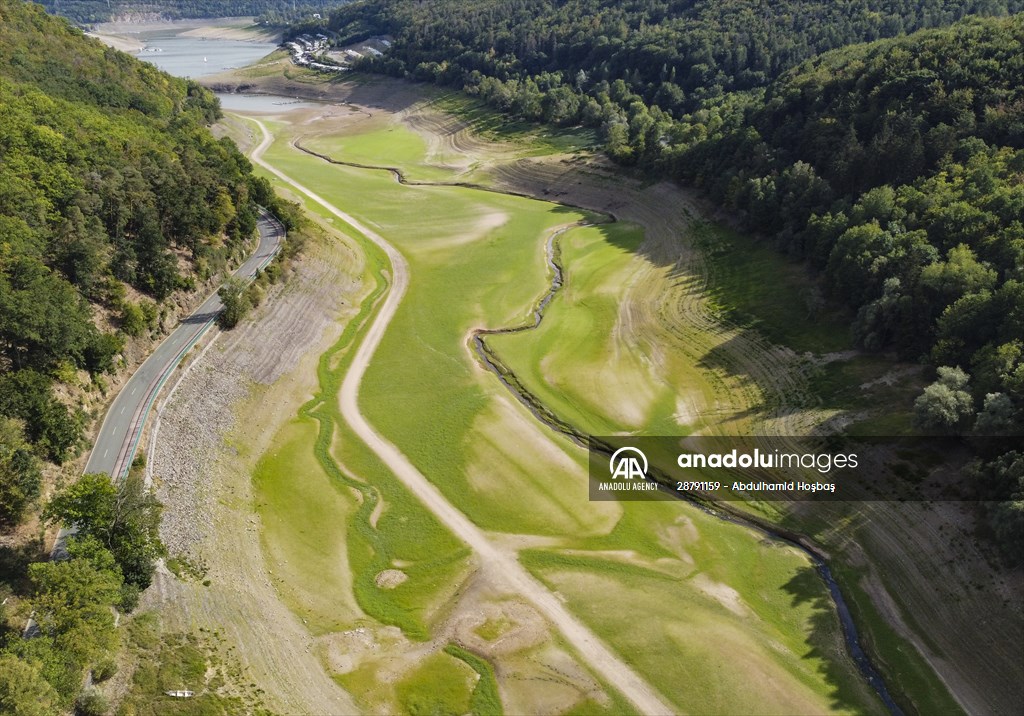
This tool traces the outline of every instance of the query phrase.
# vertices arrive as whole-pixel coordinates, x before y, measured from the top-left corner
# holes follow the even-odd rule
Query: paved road
[[[106,473],[118,479],[124,476],[133,459],[146,418],[158,392],[185,354],[211,326],[223,306],[215,292],[191,315],[182,321],[177,328],[162,341],[150,356],[136,371],[117,395],[103,421],[85,469],[86,473]],[[239,277],[250,278],[269,263],[278,250],[285,235],[284,227],[267,212],[262,211],[258,222],[259,244],[256,250],[234,274]]]
[[[358,390],[365,372],[408,287],[409,268],[404,256],[384,238],[262,159],[261,152],[253,154],[253,160],[298,191],[316,202],[378,246],[390,260],[393,272],[391,288],[358,348],[341,386],[339,400],[343,416],[355,433],[375,452],[410,491],[454,533],[480,556],[482,565],[495,578],[504,581],[508,588],[528,599],[556,626],[586,662],[645,714],[671,714],[674,710],[663,699],[660,694],[594,634],[544,585],[527,572],[513,554],[500,550],[421,473],[398,448],[376,430],[358,409]],[[264,135],[261,147],[266,147],[273,138],[262,121],[254,120]]]

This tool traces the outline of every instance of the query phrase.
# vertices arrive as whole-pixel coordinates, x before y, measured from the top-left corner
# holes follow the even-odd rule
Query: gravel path
[[[342,413],[352,429],[381,459],[404,485],[408,488],[456,535],[472,548],[495,579],[530,601],[553,623],[593,669],[623,693],[642,713],[667,714],[674,712],[656,691],[570,612],[546,587],[528,573],[512,554],[500,550],[488,540],[482,531],[450,503],[442,494],[408,459],[403,453],[376,430],[359,411],[358,390],[364,374],[408,287],[409,267],[403,255],[382,237],[260,158],[254,157],[257,163],[365,236],[387,254],[393,273],[390,290],[358,348],[341,387],[340,400]],[[254,119],[264,134],[264,146],[272,140],[264,124]]]

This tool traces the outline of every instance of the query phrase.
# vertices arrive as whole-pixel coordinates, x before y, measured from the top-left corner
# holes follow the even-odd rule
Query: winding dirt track
[[[443,495],[408,459],[397,447],[375,430],[358,409],[358,390],[367,368],[408,287],[410,267],[402,254],[378,234],[263,160],[262,153],[273,140],[265,125],[254,118],[264,137],[253,157],[253,161],[296,190],[319,204],[371,241],[385,253],[392,265],[391,288],[361,343],[341,387],[339,399],[342,414],[352,429],[408,488],[457,536],[475,551],[486,571],[510,589],[528,599],[555,625],[589,665],[634,704],[641,712],[649,714],[669,714],[675,712],[650,685],[616,655],[584,625],[542,584],[531,576],[512,555],[501,551],[487,539],[483,532],[462,513],[449,503]]]

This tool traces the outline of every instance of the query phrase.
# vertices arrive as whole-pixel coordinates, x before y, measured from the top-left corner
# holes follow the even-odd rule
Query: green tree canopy
[[[156,559],[163,554],[164,548],[159,538],[160,505],[151,491],[145,489],[141,476],[132,474],[116,487],[107,474],[87,474],[53,497],[44,512],[44,517],[50,522],[74,525],[81,536],[93,538],[111,552],[124,576],[124,580],[142,590],[150,584]]]
[[[968,391],[969,376],[961,369],[944,366],[938,369],[939,379],[928,386],[914,404],[915,418],[917,425],[927,431],[935,431],[952,433],[964,428],[973,415],[974,403],[971,395]]]
[[[273,205],[269,184],[254,177],[251,166],[229,139],[215,139],[206,126],[221,115],[215,95],[193,82],[172,77],[143,62],[105,46],[33,4],[14,0],[0,0],[0,181],[0,415],[24,420],[27,438],[46,457],[59,463],[72,455],[82,436],[83,421],[58,401],[50,389],[57,378],[82,369],[95,376],[113,369],[123,346],[122,336],[99,330],[98,311],[121,312],[126,283],[160,301],[224,268],[255,228],[254,196]],[[142,333],[136,314],[126,309],[125,334]]]
[[[41,477],[38,461],[24,435],[23,422],[7,418],[0,417],[0,522],[16,522],[28,506],[39,496]]]
[[[77,663],[84,665],[116,648],[117,639],[112,608],[120,599],[122,580],[116,571],[100,568],[90,559],[72,559],[36,563],[29,566],[29,576],[33,586],[31,602],[41,633],[52,640],[61,651],[72,656]]]
[[[38,663],[23,660],[12,654],[0,652],[0,712],[12,716],[50,716],[59,710],[59,696],[43,676]]]

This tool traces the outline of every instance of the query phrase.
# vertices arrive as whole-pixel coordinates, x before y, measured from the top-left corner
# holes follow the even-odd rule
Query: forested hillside
[[[103,713],[98,694],[80,691],[88,668],[97,681],[116,672],[116,610],[130,611],[151,579],[154,559],[163,551],[158,535],[159,507],[136,471],[118,486],[106,475],[88,475],[65,487],[40,511],[41,477],[47,462],[62,463],[80,452],[87,416],[80,407],[81,396],[100,392],[104,373],[114,370],[126,340],[156,330],[162,301],[225,268],[255,230],[256,203],[275,205],[268,182],[254,178],[248,162],[231,142],[215,140],[206,126],[220,114],[216,98],[209,92],[87,38],[64,21],[46,15],[40,6],[0,0],[0,227],[0,531],[0,713],[66,713],[76,703],[78,713]],[[40,513],[44,525],[75,525],[78,533],[66,540],[67,559],[46,562],[42,540],[14,530],[25,515]],[[38,631],[36,638],[22,639],[22,630],[30,614]]]
[[[996,15],[1024,10],[1023,0],[783,0],[776,2],[746,0],[465,0],[374,0],[347,4],[331,14],[328,26],[345,40],[358,40],[374,34],[391,34],[395,41],[382,68],[389,72],[412,72],[417,78],[462,85],[473,71],[505,82],[518,81],[511,93],[521,114],[572,123],[580,110],[564,91],[549,92],[559,86],[596,97],[596,84],[623,79],[629,92],[677,117],[728,91],[764,86],[782,72],[828,49],[912,32],[921,28],[941,27],[972,14]]]
[[[513,117],[562,125],[584,124],[597,128],[609,154],[620,163],[702,188],[715,201],[734,210],[749,230],[820,271],[833,303],[848,310],[855,344],[866,350],[890,352],[943,369],[914,406],[919,429],[931,433],[1020,436],[1024,431],[1024,17],[1021,2],[872,1],[842,2],[728,0],[724,2],[605,2],[601,0],[477,2],[386,0],[354,3],[334,11],[326,25],[339,34],[339,44],[375,34],[391,34],[394,44],[383,57],[362,60],[363,68],[461,87]],[[1009,497],[1024,490],[1024,460],[1017,457],[980,469],[989,496]],[[1010,552],[1024,548],[1024,502],[1008,503],[991,520]]]
[[[66,23],[46,15],[39,6],[0,0],[0,126],[0,420],[4,439],[0,447],[0,520],[15,521],[38,492],[38,458],[60,463],[78,452],[86,416],[65,398],[60,400],[54,386],[83,370],[95,378],[112,369],[125,337],[154,327],[159,301],[220,269],[255,229],[255,200],[269,201],[268,186],[252,177],[249,163],[230,142],[215,140],[205,126],[220,113],[214,96],[194,83],[176,79],[85,37]],[[146,298],[129,301],[127,288],[141,292]]]

